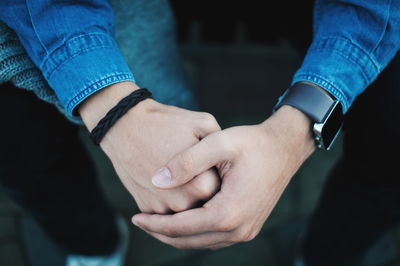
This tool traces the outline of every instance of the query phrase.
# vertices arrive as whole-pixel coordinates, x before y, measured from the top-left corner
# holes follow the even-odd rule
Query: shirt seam
[[[387,15],[385,18],[385,25],[381,35],[375,46],[371,51],[372,53],[376,53],[375,52],[378,48],[385,37],[389,23],[391,14],[392,1],[390,0],[388,2],[387,8],[387,12],[384,14],[388,14]]]
[[[98,36],[111,37],[105,33],[101,32],[92,32],[88,33],[75,35],[66,40],[65,39],[62,43],[47,54],[40,66],[41,69],[47,62],[48,61],[52,60],[52,55],[58,52],[58,50],[66,49],[65,48],[66,46],[73,42],[83,39],[85,37]]]
[[[331,41],[337,42],[342,41],[346,45],[348,45],[355,49],[359,53],[362,58],[356,57],[352,54],[342,49],[338,49],[337,47],[333,47],[332,51],[337,53],[345,59],[358,65],[365,76],[368,82],[370,78],[367,72],[361,63],[362,60],[366,60],[367,64],[369,62],[374,68],[375,72],[379,72],[379,67],[368,52],[364,49],[349,39],[344,37],[332,37],[326,36],[328,37],[323,37],[318,40],[315,44],[311,46],[311,51],[313,50],[320,51],[326,49],[323,46],[326,42]]]
[[[56,64],[55,65],[54,69],[53,69],[48,73],[46,74],[48,75],[47,79],[50,80],[53,74],[61,67],[70,61],[78,56],[88,52],[91,51],[93,51],[102,48],[110,48],[113,46],[102,45],[98,45],[100,46],[94,46],[82,49],[74,53],[66,59],[61,61],[60,63]],[[52,60],[51,60],[52,62],[54,61]]]
[[[115,73],[111,75],[106,76],[106,77],[96,81],[89,85],[83,90],[80,91],[74,96],[72,98],[68,103],[66,109],[68,113],[72,113],[73,109],[85,96],[89,95],[94,92],[107,86],[123,81],[131,80],[134,81],[133,76],[131,73],[127,72],[123,72],[119,73]],[[110,80],[110,82],[104,82],[108,80]]]
[[[46,47],[39,36],[39,35],[34,24],[31,12],[28,4],[28,0],[25,0],[26,9],[27,9],[29,16],[30,21],[32,26],[33,31],[35,35],[45,52],[47,57],[49,55],[48,51]]]
[[[61,45],[52,51],[45,59],[41,65],[40,68],[46,75],[49,80],[51,77],[58,68],[66,63],[70,60],[86,52],[92,51],[96,49],[107,48],[113,49],[116,47],[112,43],[112,39],[109,35],[99,32],[94,33],[82,34],[70,38]],[[70,47],[76,42],[80,42],[84,45],[88,45],[88,41],[94,43],[89,43],[92,46],[88,46],[78,49],[80,50],[74,50]],[[97,37],[97,39],[84,39],[87,37]],[[68,53],[68,51],[72,52],[67,55],[62,55],[63,51],[64,52]],[[57,59],[53,58],[58,56],[57,54],[61,56]]]
[[[364,70],[360,63],[358,62],[350,56],[342,51],[343,50],[334,49],[333,52],[339,55],[344,59],[351,63],[355,66],[359,68],[365,83],[368,84],[370,79],[371,79]],[[317,49],[317,51],[319,50],[323,50],[321,49]]]

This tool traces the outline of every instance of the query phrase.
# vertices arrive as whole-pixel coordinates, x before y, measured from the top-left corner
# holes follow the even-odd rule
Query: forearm
[[[93,129],[100,120],[100,119],[104,117],[108,111],[112,108],[123,98],[139,88],[135,83],[131,82],[121,82],[108,86],[87,98],[86,100],[79,105],[77,109],[84,123],[89,131]],[[136,110],[139,107],[135,107]]]
[[[312,154],[316,147],[312,132],[312,123],[309,117],[297,109],[287,105],[285,105],[280,108],[270,117],[261,124],[268,134],[272,133],[277,140],[279,140],[282,145],[289,155],[294,157],[298,165],[302,163]]]

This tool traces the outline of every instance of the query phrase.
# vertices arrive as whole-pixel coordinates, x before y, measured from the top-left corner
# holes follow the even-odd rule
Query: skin
[[[200,208],[196,208],[178,213],[167,215],[141,213],[133,216],[132,222],[139,227],[154,237],[165,243],[180,249],[216,249],[228,246],[238,242],[250,241],[259,233],[263,225],[275,206],[290,180],[302,164],[314,151],[315,145],[311,135],[311,121],[301,112],[289,106],[283,106],[269,118],[261,124],[250,126],[241,126],[215,132],[205,137],[201,141],[177,155],[164,165],[162,173],[167,173],[167,177],[160,178],[160,172],[154,176],[153,183],[159,187],[167,190],[174,189],[190,182],[192,178],[215,166],[222,178],[221,189],[216,195]]]
[[[170,190],[163,190],[154,186],[151,181],[151,176],[172,157],[195,144],[202,138],[212,133],[220,131],[220,127],[213,116],[207,113],[195,112],[162,104],[150,99],[146,99],[132,108],[111,127],[100,143],[100,147],[110,159],[122,183],[134,198],[140,210],[145,213],[157,213],[162,214],[183,211],[196,206],[209,199],[220,189],[220,179],[215,170],[204,171],[184,185]],[[89,97],[84,103],[80,105],[78,110],[88,130],[91,131],[102,117],[124,97],[140,87],[131,82],[122,82],[110,86]]]

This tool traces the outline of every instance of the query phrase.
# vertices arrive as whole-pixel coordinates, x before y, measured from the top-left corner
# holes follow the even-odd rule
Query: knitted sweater
[[[61,113],[65,114],[65,110],[60,104],[53,90],[49,86],[38,68],[33,63],[22,46],[15,32],[2,22],[0,20],[0,84],[7,82],[11,82],[15,87],[28,90],[34,92],[40,99],[56,106]],[[68,117],[72,122],[82,124],[81,120],[75,119]]]
[[[136,83],[150,89],[157,100],[162,103],[192,109],[197,109],[192,89],[185,76],[175,37],[175,27],[172,11],[167,0],[150,0],[142,1],[120,0],[110,0],[115,14],[115,39],[124,58],[135,75]],[[71,117],[60,103],[54,91],[48,84],[41,72],[34,64],[21,44],[16,33],[5,24],[0,21],[0,84],[6,82],[12,82],[16,87],[32,91],[41,99],[56,106],[68,119],[76,123],[83,124],[77,116]]]

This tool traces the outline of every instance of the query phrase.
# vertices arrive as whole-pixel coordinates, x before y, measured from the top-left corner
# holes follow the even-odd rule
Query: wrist
[[[78,110],[84,123],[90,132],[97,124],[107,113],[110,109],[114,107],[119,101],[131,93],[139,88],[135,83],[131,82],[120,82],[106,87],[92,95],[88,98],[82,103],[78,106]]]
[[[288,105],[285,105],[280,108],[269,118],[260,125],[273,132],[274,135],[278,137],[289,152],[295,154],[299,153],[299,155],[307,157],[316,149],[312,131],[312,122],[309,117],[299,110]]]
[[[307,82],[298,82],[286,89],[282,96],[279,98],[277,104],[273,107],[274,112],[284,105],[289,105],[299,110],[313,121],[312,131],[317,147],[324,150],[329,150],[334,142],[339,133],[340,133],[344,118],[341,103],[334,97],[317,85]]]

